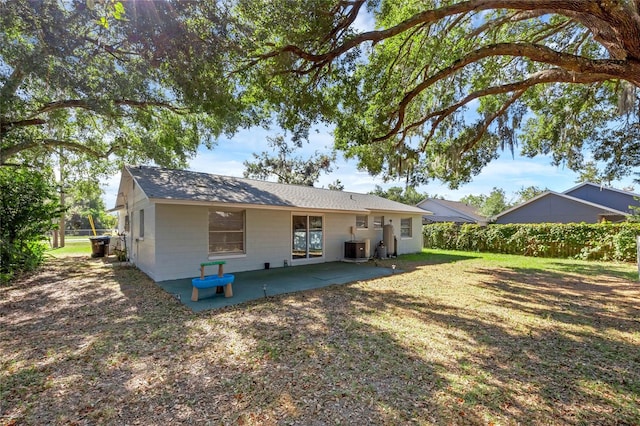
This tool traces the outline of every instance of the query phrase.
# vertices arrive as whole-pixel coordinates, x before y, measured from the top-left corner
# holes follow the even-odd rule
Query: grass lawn
[[[47,250],[47,254],[59,258],[59,257],[92,255],[91,254],[92,251],[90,242],[89,237],[65,237],[65,247],[52,249]]]
[[[375,280],[274,297],[216,311],[194,314],[135,269],[111,266],[89,256],[52,258],[39,274],[0,289],[0,417],[3,424],[358,424],[459,424],[482,425],[535,424],[640,424],[640,286],[635,265],[602,263],[461,252],[427,251],[393,261],[406,272]]]

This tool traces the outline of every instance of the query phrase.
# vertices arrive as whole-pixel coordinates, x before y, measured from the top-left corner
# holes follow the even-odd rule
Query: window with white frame
[[[292,215],[292,259],[305,259],[319,257],[323,257],[323,243],[324,239],[323,232],[323,216]]]
[[[384,216],[374,216],[373,219],[373,223],[374,229],[382,229],[384,224]]]
[[[357,215],[356,218],[356,228],[360,229],[364,229],[368,228],[368,216],[366,215]]]
[[[411,238],[412,236],[412,218],[402,218],[401,220],[400,233],[401,237],[406,238]]]
[[[245,210],[230,210],[211,208],[209,210],[209,255],[241,254],[245,253]]]

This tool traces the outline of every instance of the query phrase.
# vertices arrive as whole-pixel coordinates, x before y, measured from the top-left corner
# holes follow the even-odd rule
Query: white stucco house
[[[383,227],[387,237],[391,231],[397,242],[395,253],[400,254],[419,252],[422,248],[422,218],[424,210],[372,195],[269,182],[188,171],[144,166],[125,166],[122,172],[115,209],[119,214],[119,231],[124,233],[130,261],[156,281],[160,281],[199,276],[199,263],[211,260],[225,260],[225,273],[263,269],[268,262],[271,268],[343,260],[345,256],[345,242],[356,241],[366,242],[367,250],[371,250],[383,237]]]

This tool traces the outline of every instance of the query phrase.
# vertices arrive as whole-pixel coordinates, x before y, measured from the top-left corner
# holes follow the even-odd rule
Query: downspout
[[[135,181],[132,176],[132,187],[133,205],[131,206],[131,210],[129,214],[130,230],[130,241],[132,252],[133,263],[137,265],[137,261],[138,255],[137,250],[138,248],[137,241],[134,240],[134,216],[136,199],[135,188]],[[134,242],[136,242],[135,249],[135,253],[133,250]]]

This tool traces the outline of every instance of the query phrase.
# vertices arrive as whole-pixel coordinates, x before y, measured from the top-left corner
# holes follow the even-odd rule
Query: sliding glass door
[[[299,259],[307,257],[308,247],[308,235],[307,216],[295,216],[294,214],[292,224],[293,222],[293,234],[292,255],[292,259]]]
[[[292,219],[292,259],[302,259],[319,257],[323,257],[323,216],[294,215]]]

